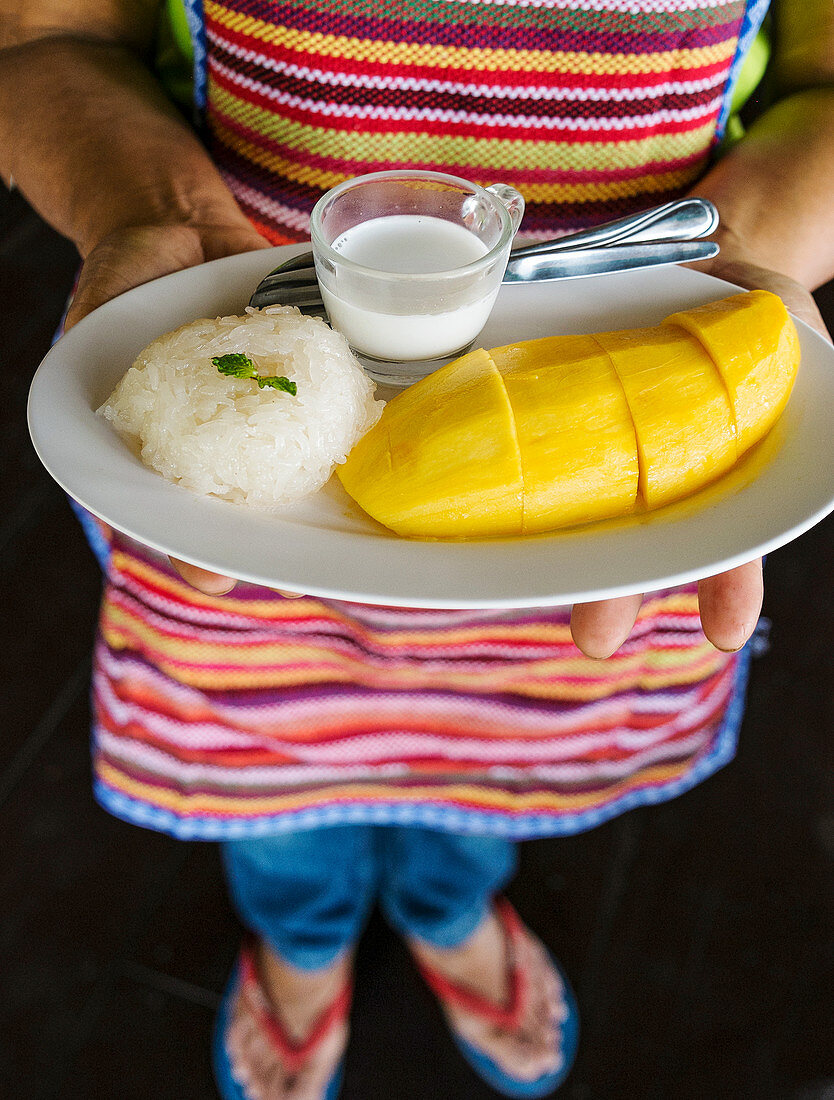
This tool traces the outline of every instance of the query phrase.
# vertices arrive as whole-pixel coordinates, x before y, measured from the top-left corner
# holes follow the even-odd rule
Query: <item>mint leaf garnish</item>
[[[297,384],[284,376],[275,376],[265,377],[258,375],[253,361],[243,353],[231,353],[212,358],[211,362],[221,374],[242,379],[254,379],[261,389],[267,387],[281,390],[295,396],[297,392]]]
[[[239,378],[256,378],[255,364],[244,353],[232,353],[217,357],[213,357],[211,361],[218,371],[222,374]]]
[[[261,377],[256,375],[256,378],[259,388],[269,387],[287,392],[294,396],[297,394],[297,387],[296,383],[283,376]]]

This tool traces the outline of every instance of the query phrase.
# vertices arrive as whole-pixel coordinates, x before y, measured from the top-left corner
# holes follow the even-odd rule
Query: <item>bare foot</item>
[[[312,971],[299,970],[283,962],[260,941],[254,949],[258,986],[239,987],[231,1013],[226,1042],[233,1074],[248,1100],[321,1100],[344,1052],[348,1036],[347,1020],[336,1021],[300,1066],[287,1065],[279,1048],[265,1031],[259,1018],[265,1010],[269,1011],[292,1043],[301,1045],[339,995],[348,980],[353,959],[346,955],[328,968]]]
[[[483,1052],[511,1076],[520,1080],[533,1080],[561,1069],[560,1030],[568,1015],[563,983],[544,946],[528,929],[524,928],[516,947],[510,943],[496,914],[493,910],[464,943],[454,948],[436,948],[420,941],[410,941],[410,947],[419,962],[438,972],[455,985],[479,995],[497,1006],[507,1006],[510,996],[511,955],[518,950],[517,966],[526,976],[526,993],[518,1027],[510,1030],[458,1005],[446,1004],[442,1006],[454,1030],[463,1038]]]

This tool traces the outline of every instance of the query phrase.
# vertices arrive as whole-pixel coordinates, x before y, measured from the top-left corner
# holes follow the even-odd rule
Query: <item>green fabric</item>
[[[766,20],[761,27],[746,56],[733,94],[731,109],[733,113],[738,112],[744,105],[761,82],[770,60],[771,52],[770,22]]]
[[[722,152],[743,138],[745,131],[739,113],[760,85],[769,63],[771,55],[771,36],[770,19],[765,19],[745,58],[732,96],[731,109],[721,146]]]
[[[158,77],[172,99],[190,111],[193,104],[193,46],[182,0],[164,0],[161,7],[156,39],[155,68]]]

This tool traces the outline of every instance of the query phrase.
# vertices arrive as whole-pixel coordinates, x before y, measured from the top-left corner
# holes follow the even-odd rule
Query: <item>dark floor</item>
[[[663,807],[631,813],[583,837],[524,845],[522,870],[510,893],[523,914],[561,957],[577,989],[584,1027],[579,1062],[562,1095],[568,1100],[808,1100],[834,1097],[834,649],[834,521],[826,522],[769,560],[766,612],[773,621],[771,650],[755,664],[739,759],[699,789]],[[7,398],[0,441],[0,496],[2,712],[0,747],[0,1096],[21,1100],[200,1100],[215,1097],[208,1059],[212,1019],[240,934],[228,907],[213,846],[177,842],[115,821],[95,806],[89,793],[87,683],[98,587],[97,569],[61,492],[42,471],[28,443],[24,408],[30,375],[48,345],[74,268],[74,250],[45,229],[17,197],[0,194],[0,364]],[[432,1003],[396,940],[375,920],[362,945],[344,1100],[486,1100],[493,1095],[458,1060]],[[826,312],[834,320],[834,296],[828,287]]]

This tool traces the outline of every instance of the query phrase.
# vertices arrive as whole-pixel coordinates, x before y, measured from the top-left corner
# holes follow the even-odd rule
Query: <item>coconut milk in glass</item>
[[[311,233],[316,271],[331,326],[342,332],[370,375],[387,384],[404,385],[424,376],[471,346],[489,316],[500,286],[512,241],[523,211],[523,198],[505,184],[486,189],[445,174],[402,171],[379,173],[350,180],[324,195],[312,213]]]

